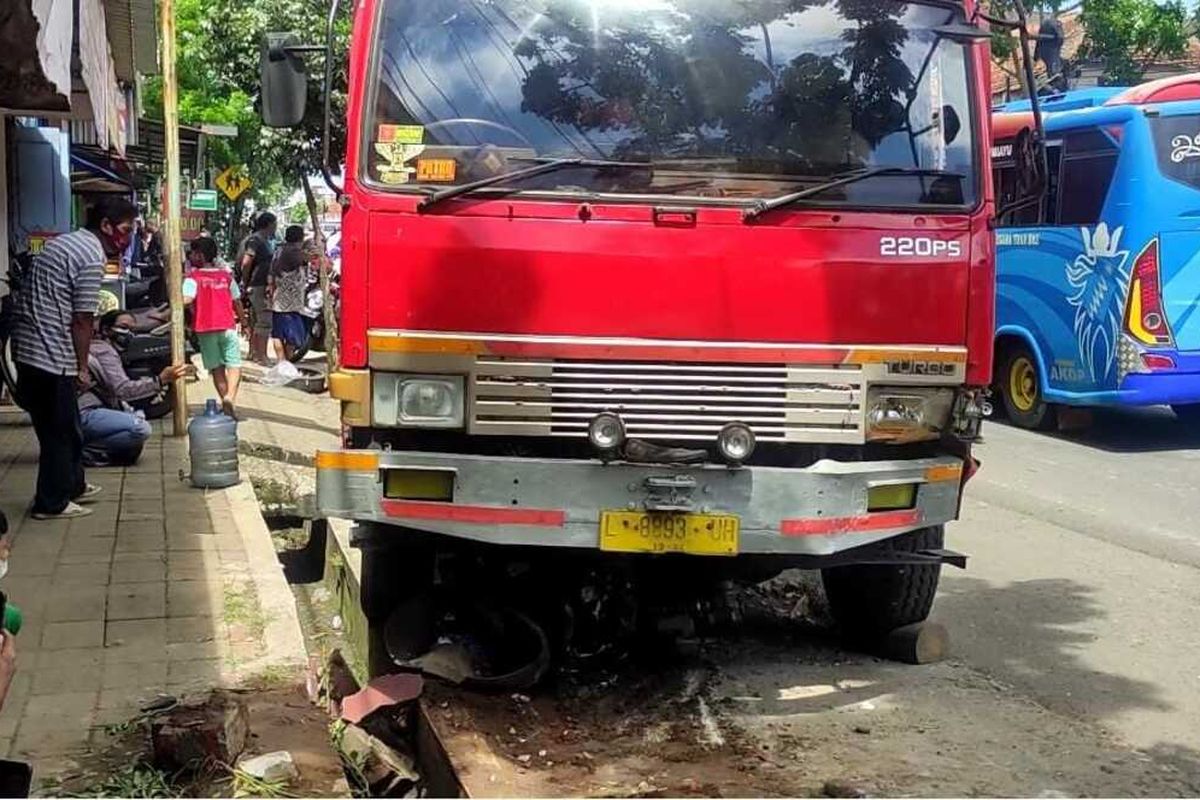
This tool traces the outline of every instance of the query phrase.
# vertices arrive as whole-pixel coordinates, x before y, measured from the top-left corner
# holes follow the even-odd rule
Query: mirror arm
[[[300,55],[312,53],[325,53],[326,47],[315,45],[293,45],[280,47],[276,45],[271,47],[268,53],[268,57],[270,61],[275,62],[283,61],[290,55]]]
[[[1041,203],[1042,199],[1042,192],[1037,194],[1032,194],[1024,198],[1012,202],[997,209],[995,216],[997,220],[1001,220],[1008,215],[1012,213]]]
[[[334,55],[333,49],[334,27],[341,0],[332,0],[327,23],[325,50],[326,51],[324,81],[324,113],[322,147],[322,176],[326,184],[339,200],[343,197],[343,188],[334,181],[330,165],[331,129],[331,109],[332,79]]]
[[[974,16],[985,21],[994,26],[1011,30],[1015,30],[1019,28],[1021,24],[1020,20],[1014,21],[992,16],[978,9]]]
[[[1028,30],[1028,16],[1023,0],[1012,0],[1020,24],[1019,37],[1021,46],[1024,76],[1026,80],[1034,126],[1034,145],[1039,163],[1039,183],[1033,196],[1041,199],[1044,195],[1047,187],[1048,169],[1048,161],[1045,144],[1045,130],[1034,70],[1032,53],[1029,45],[1030,37]]]

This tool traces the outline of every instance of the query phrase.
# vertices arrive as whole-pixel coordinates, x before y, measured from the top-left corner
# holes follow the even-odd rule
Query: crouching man
[[[91,343],[88,362],[93,384],[79,396],[80,417],[83,436],[83,461],[87,467],[128,466],[136,462],[152,429],[140,412],[135,412],[130,403],[153,397],[163,391],[173,381],[188,374],[188,365],[166,367],[156,376],[132,380],[125,371],[120,353],[132,335],[132,327],[135,321],[131,314],[118,310],[106,313],[99,321],[98,335]]]

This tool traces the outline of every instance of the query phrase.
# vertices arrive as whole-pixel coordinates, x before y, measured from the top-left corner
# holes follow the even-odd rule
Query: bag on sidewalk
[[[260,384],[271,386],[283,386],[301,377],[301,373],[293,363],[289,361],[284,360],[279,362],[265,372],[259,380]]]

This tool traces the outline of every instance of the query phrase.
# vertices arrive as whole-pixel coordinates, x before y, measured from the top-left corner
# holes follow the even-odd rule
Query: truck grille
[[[724,424],[737,420],[749,425],[761,441],[799,441],[819,443],[861,442],[863,434],[863,378],[859,366],[818,367],[677,363],[625,363],[569,360],[539,361],[483,357],[476,361],[471,396],[471,432],[484,435],[584,436],[590,419],[604,410],[616,412],[624,419],[630,436],[663,440],[712,440]]]

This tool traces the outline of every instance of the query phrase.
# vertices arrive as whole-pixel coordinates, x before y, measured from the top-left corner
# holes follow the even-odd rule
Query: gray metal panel
[[[132,83],[137,73],[154,74],[158,72],[157,49],[157,23],[154,0],[103,0],[108,38],[116,76],[121,82]]]

